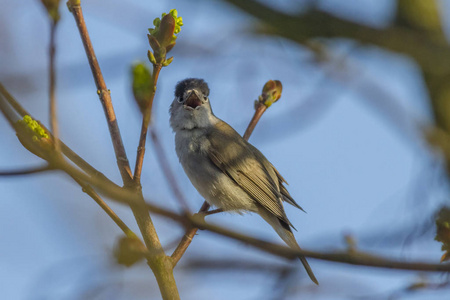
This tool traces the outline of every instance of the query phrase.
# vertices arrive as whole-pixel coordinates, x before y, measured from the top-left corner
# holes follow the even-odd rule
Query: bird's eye
[[[203,99],[206,103],[208,101],[208,97],[207,96],[203,96]]]
[[[178,97],[176,98],[178,103],[182,103],[183,101],[182,97]]]

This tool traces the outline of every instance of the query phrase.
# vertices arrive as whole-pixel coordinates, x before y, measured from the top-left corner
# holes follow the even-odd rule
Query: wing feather
[[[256,202],[282,221],[293,227],[286,215],[281,200],[286,198],[280,190],[280,183],[275,181],[267,169],[262,161],[266,160],[264,156],[258,150],[241,138],[239,134],[227,124],[223,122],[218,124],[221,128],[214,128],[215,132],[209,135],[210,146],[208,150],[208,155],[210,159],[222,172],[228,176]],[[274,171],[278,176],[278,171]]]
[[[283,197],[283,199],[284,201],[305,212],[305,211],[292,197],[284,185],[284,183],[288,184],[278,171],[272,164],[271,166],[272,168],[276,174],[277,177],[279,182],[280,191]]]

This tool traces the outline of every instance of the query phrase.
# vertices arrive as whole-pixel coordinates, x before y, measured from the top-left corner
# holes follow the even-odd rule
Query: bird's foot
[[[195,213],[192,216],[192,218],[198,223],[205,223],[205,217],[210,215],[218,213],[223,212],[223,210],[219,208],[220,209],[213,209],[215,210],[201,212]],[[200,227],[202,226],[198,226],[199,230],[204,230]]]

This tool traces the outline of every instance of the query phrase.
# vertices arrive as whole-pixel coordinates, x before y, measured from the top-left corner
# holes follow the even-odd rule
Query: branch
[[[106,176],[92,166],[77,154],[64,143],[59,139],[62,149],[62,153],[76,165],[81,169],[86,172],[86,173],[109,182],[113,185],[113,182],[109,180]],[[6,89],[0,82],[0,95],[3,95],[6,100],[13,109],[22,117],[26,115],[32,116],[26,109],[22,107]],[[40,126],[46,130],[49,134],[50,132],[43,124],[39,122]],[[1,102],[0,104],[4,105],[5,103]]]
[[[51,20],[50,31],[49,59],[49,94],[50,102],[49,109],[50,121],[50,125],[51,131],[54,137],[54,144],[56,152],[59,153],[61,152],[61,148],[59,138],[59,132],[57,115],[56,100],[55,94],[56,84],[55,56],[56,50],[55,40],[56,32],[58,21]]]
[[[246,271],[265,272],[272,273],[276,272],[277,273],[288,270],[295,270],[295,266],[289,266],[277,264],[262,263],[261,261],[254,261],[231,259],[214,259],[197,258],[193,259],[190,259],[186,264],[182,264],[184,269],[204,270],[229,270],[235,272],[238,270]]]
[[[253,116],[243,136],[244,139],[248,141],[256,125],[263,114],[266,110],[268,108],[264,104],[258,103]]]
[[[174,251],[171,256],[173,265],[174,268],[176,266],[178,262],[184,254],[191,243],[193,238],[196,234],[198,230],[198,228],[196,227],[192,227],[188,229],[175,250]],[[210,207],[210,206],[205,200],[200,209],[199,208],[198,214],[207,213],[207,212]]]
[[[9,171],[0,171],[0,177],[3,176],[17,176],[35,174],[53,170],[55,169],[48,165],[45,165],[43,166],[31,168],[18,169]]]
[[[1,83],[0,86],[0,110],[5,117],[11,127],[14,128],[15,124],[19,119],[17,115],[11,108],[4,100],[3,93],[1,93]]]
[[[131,182],[132,175],[128,160],[120,133],[117,120],[115,114],[111,99],[110,92],[107,88],[88,33],[81,7],[79,1],[70,0],[68,3],[69,8],[73,15],[80,34],[94,79],[100,101],[103,107],[107,121],[117,161],[118,168],[126,186]]]
[[[154,97],[156,92],[156,86],[158,79],[162,66],[162,64],[153,64],[153,71],[151,77],[151,83],[152,91],[149,98],[147,105],[143,114],[143,117],[139,142],[135,167],[134,174],[134,179],[135,183],[140,185],[140,181],[145,151],[145,146],[148,129],[152,113],[152,109]]]
[[[116,224],[124,233],[127,237],[130,237],[137,238],[137,235],[120,219],[117,215],[101,198],[95,191],[91,186],[85,183],[79,179],[75,177],[71,176],[73,179],[75,181],[81,186],[83,191],[93,199],[106,213]]]

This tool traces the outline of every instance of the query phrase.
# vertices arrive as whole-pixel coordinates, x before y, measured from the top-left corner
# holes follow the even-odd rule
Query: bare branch
[[[268,263],[263,263],[260,261],[252,261],[233,259],[215,259],[195,258],[193,259],[189,259],[187,263],[183,264],[184,269],[214,270],[228,270],[234,272],[246,271],[265,272],[271,273],[276,272],[281,272],[287,270],[295,270],[295,267],[278,264]]]
[[[63,154],[81,169],[92,176],[105,180],[113,184],[113,182],[109,180],[106,176],[92,166],[77,154],[64,143],[60,139],[59,141],[61,145]],[[13,109],[22,117],[26,115],[32,116],[26,109],[22,107],[6,89],[0,82],[0,95],[3,95],[6,100]],[[50,132],[43,124],[39,122],[40,126],[50,133]],[[6,104],[1,102],[0,104]],[[17,115],[15,118],[17,119]]]
[[[268,107],[263,104],[258,102],[256,107],[255,112],[243,136],[244,139],[247,140],[249,139],[256,125],[263,114],[266,110],[267,108]]]
[[[137,235],[120,219],[117,215],[102,199],[95,191],[91,186],[85,183],[81,180],[75,177],[71,176],[82,188],[83,192],[84,192],[92,198],[106,213],[116,224],[124,233],[126,236],[131,237],[137,238]]]
[[[56,46],[55,42],[56,32],[58,21],[51,21],[50,30],[49,60],[49,93],[50,103],[49,107],[50,125],[51,131],[54,137],[54,144],[56,152],[60,154],[61,150],[59,136],[59,132],[57,114],[56,98],[55,94],[56,86],[56,79],[55,60]]]
[[[142,123],[140,136],[134,173],[134,179],[135,183],[140,185],[140,179],[141,175],[145,151],[145,146],[149,124],[151,119],[153,102],[156,90],[156,86],[157,82],[162,66],[161,64],[154,64],[153,67],[153,72],[151,78],[152,93],[151,94],[145,110],[143,114],[143,118]]]
[[[13,129],[15,125],[14,125],[19,119],[17,115],[11,108],[4,100],[3,93],[1,93],[1,89],[2,87],[0,83],[0,110],[5,117],[8,122]]]
[[[69,1],[68,4],[76,22],[85,50],[94,79],[96,86],[98,95],[104,110],[109,130],[111,137],[117,160],[117,164],[125,184],[128,185],[132,179],[132,175],[128,160],[120,133],[117,120],[115,114],[111,99],[110,92],[107,88],[97,59],[87,29],[81,7],[79,3],[81,1]]]
[[[194,237],[198,230],[198,228],[196,227],[192,227],[188,229],[178,245],[174,251],[171,256],[173,265],[174,268],[178,262],[184,254],[192,241],[193,237]],[[199,209],[198,214],[206,213],[210,207],[210,206],[206,201],[201,205],[203,206]]]
[[[203,215],[207,216],[215,214],[224,212],[224,210],[220,208],[217,209],[211,210],[210,210],[203,213]]]
[[[9,171],[0,171],[0,177],[5,176],[3,177],[12,176],[16,176],[29,175],[53,170],[55,169],[48,165],[45,165],[43,166],[31,168],[18,169]]]

